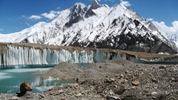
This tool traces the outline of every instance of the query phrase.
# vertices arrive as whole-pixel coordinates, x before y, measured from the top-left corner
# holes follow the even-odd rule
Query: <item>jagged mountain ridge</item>
[[[162,35],[154,25],[150,22],[141,17],[135,12],[131,10],[120,4],[113,7],[109,7],[106,5],[101,5],[95,0],[94,1],[91,6],[87,7],[87,6],[81,3],[77,3],[72,7],[68,9],[61,11],[61,14],[55,19],[49,23],[40,22],[33,26],[29,28],[25,29],[20,32],[10,34],[6,35],[1,34],[0,37],[1,37],[0,42],[21,42],[34,43],[54,45],[75,46],[87,47],[104,48],[109,48],[126,50],[146,52],[150,52],[154,53],[165,52],[173,54],[177,53],[177,49],[175,45]]]

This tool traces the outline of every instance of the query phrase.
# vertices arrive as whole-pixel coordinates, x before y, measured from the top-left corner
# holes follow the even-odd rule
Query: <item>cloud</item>
[[[26,18],[26,16],[24,15],[22,15],[21,18]]]
[[[161,34],[169,40],[178,47],[178,21],[177,20],[173,21],[171,26],[168,26],[164,23],[166,22],[160,21],[162,22],[155,21],[151,18],[150,18],[146,20],[150,21],[155,25],[159,32],[161,32]]]
[[[27,22],[24,23],[28,26],[29,26],[31,25]]]
[[[146,20],[150,21],[153,21],[153,18],[149,18]]]
[[[58,7],[56,9],[58,10],[62,8]]]
[[[24,15],[23,15],[19,18],[25,18],[33,20],[38,20],[44,18],[53,19],[57,17],[60,13],[60,11],[51,11],[48,13],[43,13],[39,15],[32,15],[29,17],[28,17]],[[59,9],[60,9],[60,8],[59,7]],[[28,25],[28,24],[27,23],[27,25]]]
[[[42,18],[42,17],[37,15],[33,15],[29,17],[29,19],[34,20],[38,20]]]
[[[60,13],[56,11],[50,11],[50,13],[46,13],[40,14],[46,18],[51,19],[53,19]]]
[[[0,28],[0,31],[4,31],[4,29]]]
[[[128,7],[132,5],[128,2],[130,1],[120,0],[120,4],[126,7]]]
[[[178,21],[174,21],[172,22],[172,26],[168,26],[163,22],[159,22],[153,21],[154,24],[158,26],[163,30],[169,35],[178,34]]]
[[[178,21],[176,21],[172,22],[172,26],[168,26],[163,22],[159,22],[153,21],[154,24],[162,34],[163,35],[169,39],[171,41],[178,47]]]

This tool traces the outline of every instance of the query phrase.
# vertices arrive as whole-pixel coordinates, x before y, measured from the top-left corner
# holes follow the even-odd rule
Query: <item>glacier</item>
[[[165,62],[164,61],[172,63],[177,62],[178,55],[171,55],[161,54],[159,55],[155,54],[151,54],[153,57],[146,58],[148,57],[143,55],[145,55],[145,53],[138,52],[134,52],[119,50],[114,49],[98,48],[92,48],[78,47],[64,46],[44,45],[37,44],[23,43],[0,43],[0,68],[7,68],[14,67],[12,68],[29,67],[37,67],[44,66],[48,67],[56,65],[63,62],[80,64],[78,65],[83,66],[87,65],[85,64],[100,62],[106,60],[111,60],[119,58],[126,59],[134,62],[138,62],[136,60],[142,59],[146,59],[145,61],[150,63],[154,61],[159,57],[161,57],[161,62]]]
[[[19,46],[11,45],[5,45],[3,46],[6,50],[3,51],[1,48],[0,53],[0,65],[1,67],[12,66],[19,65],[17,66],[35,65],[54,65],[58,64],[62,62],[75,63],[83,65],[86,64],[90,63],[99,62],[108,59],[112,59],[119,58],[120,56],[119,51],[118,53],[114,55],[109,53],[103,52],[97,49],[93,50],[89,50],[85,49],[81,50],[73,49],[75,50],[69,50],[61,48],[60,50],[50,49],[49,48],[39,49],[32,46],[32,47]]]

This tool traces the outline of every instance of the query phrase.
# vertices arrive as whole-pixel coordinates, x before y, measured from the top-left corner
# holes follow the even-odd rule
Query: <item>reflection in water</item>
[[[7,93],[15,93],[19,91],[19,87],[22,82],[26,81],[31,82],[29,83],[33,86],[32,87],[38,86],[36,85],[39,85],[40,81],[40,77],[37,75],[36,75],[32,73],[39,70],[41,71],[45,71],[51,69],[49,68],[24,68],[18,69],[19,68],[15,69],[0,69],[0,92]]]
[[[48,90],[56,86],[62,86],[73,85],[75,82],[75,80],[64,80],[54,79],[48,80],[49,79],[45,80],[36,82],[39,84],[34,87],[36,88],[33,88],[33,92],[39,92]]]
[[[24,82],[25,81],[29,82],[33,88],[32,92],[37,92],[46,90],[55,86],[59,86],[68,85],[75,83],[75,81],[73,80],[62,80],[58,79],[46,80],[41,80],[39,76],[33,73],[36,71],[45,71],[49,70],[52,66],[47,65],[45,66],[39,65],[41,66],[11,66],[4,68],[1,67],[0,70],[0,92],[7,93],[14,93],[19,92],[19,90],[20,84]],[[83,66],[87,65],[88,64],[83,64]]]
[[[19,68],[15,67],[14,69],[0,69],[0,92],[7,93],[14,93],[19,92],[19,88],[21,83],[25,81],[30,82],[31,85],[33,89],[32,92],[39,92],[47,90],[55,86],[60,86],[73,84],[76,81],[72,80],[64,80],[56,79],[48,80],[50,79],[46,80],[41,80],[40,76],[39,76],[33,73],[36,71],[46,71],[50,69],[49,67],[47,68]]]

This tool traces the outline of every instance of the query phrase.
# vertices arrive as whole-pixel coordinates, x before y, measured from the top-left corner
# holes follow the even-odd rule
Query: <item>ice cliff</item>
[[[113,55],[113,52],[109,53],[101,51],[97,49],[89,50],[84,48],[78,49],[80,48],[69,47],[67,47],[71,49],[67,49],[64,47],[53,48],[41,46],[36,47],[34,46],[30,46],[6,44],[1,44],[0,55],[0,66],[4,67],[6,66],[19,65],[23,66],[28,65],[53,65],[58,64],[62,62],[85,64],[89,63],[98,62],[108,59],[112,59],[117,58],[120,56],[116,51],[115,55]]]
[[[110,60],[118,58],[126,59],[131,61],[138,62],[144,62],[144,61],[152,63],[153,62],[157,62],[161,61],[164,62],[166,61],[170,63],[177,63],[178,56],[177,55],[157,54],[153,54],[137,52],[133,52],[120,50],[109,49],[99,48],[98,49],[94,48],[85,48],[60,46],[45,45],[26,43],[0,43],[0,68],[18,66],[22,67],[33,66],[38,66],[38,65],[42,66],[46,65],[47,66],[52,66],[58,64],[62,62],[75,63],[84,66],[85,64],[99,62],[106,60]]]

